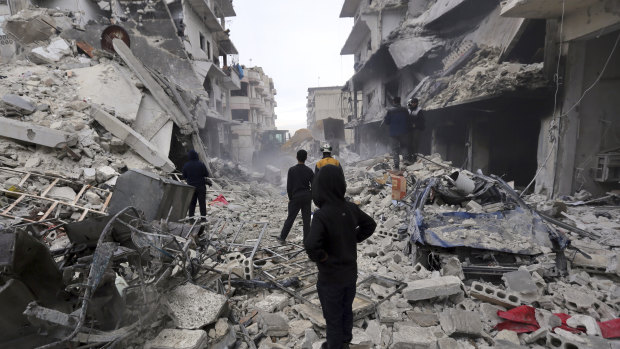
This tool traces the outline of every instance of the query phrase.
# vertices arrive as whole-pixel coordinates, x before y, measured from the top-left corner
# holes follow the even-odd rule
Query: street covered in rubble
[[[287,173],[300,149],[308,152],[307,166],[314,171],[323,151],[339,160],[346,182],[346,200],[356,204],[378,224],[372,236],[357,245],[357,279],[353,310],[353,339],[344,348],[448,349],[519,348],[620,348],[620,109],[620,64],[620,4],[613,0],[556,1],[516,0],[344,0],[339,17],[355,19],[340,55],[354,55],[354,75],[342,86],[307,88],[307,126],[291,135],[276,128],[276,82],[265,67],[241,65],[226,22],[240,5],[230,0],[79,1],[0,1],[0,348],[86,348],[215,349],[324,348],[328,328],[317,290],[318,268],[305,251],[303,224],[299,216],[285,242],[279,238],[287,215]],[[419,99],[427,128],[410,133],[409,154],[395,154],[385,122],[391,103]],[[181,173],[193,149],[208,171],[207,216],[192,216],[194,188]]]

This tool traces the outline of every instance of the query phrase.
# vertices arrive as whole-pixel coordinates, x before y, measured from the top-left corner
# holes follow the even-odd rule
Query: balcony
[[[222,86],[230,90],[239,90],[241,86],[241,82],[235,70],[229,67],[226,71],[227,75],[223,78],[222,79]]]
[[[260,98],[250,98],[249,103],[250,107],[253,108],[264,108],[264,105]]]
[[[187,0],[190,5],[203,20],[208,29],[209,29],[213,32],[221,32],[225,30],[221,25],[217,17],[211,8],[208,4],[206,0]]]
[[[226,17],[232,17],[236,16],[236,14],[233,7],[232,0],[215,0],[218,4],[223,16]]]
[[[251,84],[255,85],[260,83],[261,82],[260,75],[258,72],[251,70],[247,70],[246,73],[248,80]]]
[[[277,90],[274,88],[273,87],[272,91],[271,91],[273,96],[277,95]]]
[[[249,97],[245,96],[231,96],[230,101],[231,109],[242,109],[249,110],[250,108],[250,101]]]
[[[564,0],[564,28],[562,41],[569,41],[589,38],[606,34],[618,29],[620,21],[620,14],[609,10],[607,4],[615,1],[585,0]],[[502,4],[501,12],[501,16],[506,17],[513,17],[535,19],[558,18],[562,16],[563,0],[509,0]]]

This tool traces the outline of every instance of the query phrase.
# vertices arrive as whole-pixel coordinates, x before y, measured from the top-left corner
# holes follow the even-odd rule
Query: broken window
[[[199,39],[200,49],[204,51],[205,51],[205,43],[206,41],[204,35],[201,33],[199,33]]]
[[[243,122],[249,122],[249,110],[245,109],[234,109],[231,111],[232,115],[232,119],[235,120]]]
[[[241,82],[241,86],[239,90],[232,90],[231,92],[231,96],[239,96],[248,97],[248,88],[249,84],[246,82]]]

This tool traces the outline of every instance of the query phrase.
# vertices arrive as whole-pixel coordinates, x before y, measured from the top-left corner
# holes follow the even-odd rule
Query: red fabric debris
[[[495,329],[499,331],[504,330],[508,330],[513,331],[517,333],[528,333],[533,332],[541,328],[537,325],[526,324],[517,322],[510,321],[506,321],[501,323],[500,323],[495,326]]]
[[[523,305],[507,311],[498,311],[497,314],[500,317],[504,319],[519,323],[532,325],[539,326],[535,316],[535,308],[525,305]]]
[[[598,322],[598,324],[601,330],[602,336],[602,337],[607,339],[610,338],[620,338],[620,318],[616,318],[608,321],[602,322]]]
[[[220,194],[217,198],[210,202],[209,204],[212,205],[224,206],[229,204],[229,203],[225,198],[224,196]]]

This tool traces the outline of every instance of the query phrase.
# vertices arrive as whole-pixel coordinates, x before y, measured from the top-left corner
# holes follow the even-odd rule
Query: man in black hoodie
[[[277,239],[280,243],[284,243],[300,210],[302,214],[303,228],[304,239],[310,231],[311,208],[311,203],[312,197],[310,188],[314,174],[312,170],[304,164],[307,158],[307,151],[302,149],[297,152],[298,164],[292,167],[288,170],[287,183],[287,192],[289,200],[288,207],[288,215],[283,227],[280,235]]]
[[[189,161],[183,165],[182,174],[188,184],[194,187],[195,189],[193,196],[191,200],[188,213],[191,217],[195,217],[195,209],[197,200],[200,208],[200,213],[202,217],[206,216],[206,185],[212,186],[212,183],[209,178],[209,173],[204,163],[199,160],[197,152],[194,150],[189,150],[188,155]]]
[[[352,340],[352,328],[353,324],[352,305],[356,291],[357,269],[357,244],[363,241],[372,235],[376,227],[376,222],[356,205],[345,200],[346,183],[342,170],[334,165],[325,165],[315,176],[312,187],[312,197],[314,202],[319,208],[314,214],[309,235],[304,238],[304,246],[310,259],[316,263],[319,271],[317,285],[317,289],[327,327],[327,341],[321,348],[336,349],[344,347]]]

